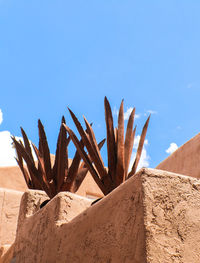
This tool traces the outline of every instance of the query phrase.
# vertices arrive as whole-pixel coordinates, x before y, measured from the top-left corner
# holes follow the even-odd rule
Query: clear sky
[[[172,148],[180,146],[199,132],[200,128],[199,114],[200,82],[200,1],[172,0],[154,1],[112,0],[96,1],[92,0],[76,1],[59,0],[55,1],[0,0],[0,107],[2,114],[2,119],[0,113],[0,158],[5,161],[0,161],[0,165],[6,165],[6,149],[10,134],[20,137],[20,125],[24,128],[31,140],[37,145],[38,141],[37,121],[39,117],[45,126],[51,152],[55,152],[56,141],[62,115],[65,115],[68,125],[74,129],[66,107],[69,106],[83,123],[82,114],[93,124],[96,136],[100,140],[105,136],[104,105],[104,95],[108,97],[113,110],[118,109],[122,98],[124,98],[125,111],[134,106],[139,117],[136,120],[139,135],[148,113],[152,112],[143,159],[146,166],[154,167],[169,155],[170,151],[166,152],[172,142]],[[104,146],[103,154],[106,161],[106,147]]]

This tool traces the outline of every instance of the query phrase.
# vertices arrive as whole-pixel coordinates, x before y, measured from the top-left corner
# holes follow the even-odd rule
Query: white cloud
[[[128,120],[129,117],[133,109],[132,107],[128,108],[127,109],[127,110],[124,114],[124,120]]]
[[[151,110],[147,110],[147,113],[152,114],[157,114],[157,111]]]
[[[124,111],[124,120],[128,120],[129,117],[133,109],[133,107],[129,107],[129,109],[128,107],[125,113]],[[114,115],[118,116],[119,112],[119,111],[116,106],[115,106],[113,110],[113,115]],[[140,118],[140,114],[135,114],[135,119],[136,119]]]
[[[129,107],[131,108],[127,108],[126,112],[124,114],[124,120],[128,120],[129,117],[133,109],[133,107]],[[140,117],[140,115],[139,114],[135,114],[135,119],[141,118]]]
[[[12,144],[11,133],[8,131],[1,131],[0,134],[0,166],[16,166],[17,164],[16,159],[15,161],[16,154],[15,149]],[[17,140],[22,139],[21,137],[16,137]],[[36,157],[33,151],[33,155],[35,159]]]
[[[118,116],[119,112],[119,111],[115,105],[114,107],[113,111],[113,115],[114,115]]]
[[[150,156],[148,154],[145,146],[149,145],[148,144],[148,140],[146,138],[145,140],[142,152],[139,163],[137,168],[137,172],[140,168],[144,167],[148,167],[149,166]],[[140,138],[140,135],[137,135],[135,138],[134,142],[133,151],[131,158],[130,164],[129,166],[129,170],[131,170],[133,164],[135,159],[138,146]]]
[[[1,108],[0,111],[0,125],[3,121],[3,114]]]
[[[157,114],[159,112],[152,110],[147,110],[144,114],[144,116],[148,116],[149,114],[154,115],[152,114]]]
[[[178,148],[177,144],[175,143],[170,143],[170,145],[168,149],[167,148],[166,153],[171,154],[177,150]]]
[[[0,133],[0,166],[13,166],[17,165],[16,161],[15,161],[14,157],[16,157],[15,150],[13,146],[12,147],[12,142],[11,135],[9,131],[3,131],[1,132]]]

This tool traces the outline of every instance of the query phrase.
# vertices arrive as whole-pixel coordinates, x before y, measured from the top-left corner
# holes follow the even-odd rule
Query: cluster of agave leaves
[[[79,140],[75,134],[66,124],[64,117],[62,119],[60,130],[58,137],[54,164],[51,163],[51,156],[44,128],[40,120],[38,120],[39,140],[39,144],[38,148],[32,143],[33,148],[37,157],[37,161],[34,160],[29,140],[24,130],[21,128],[24,143],[23,141],[17,141],[14,136],[12,138],[17,154],[16,160],[21,170],[27,185],[31,189],[35,189],[44,190],[51,199],[59,192],[64,191],[77,192],[87,173],[88,170],[105,196],[126,180],[135,174],[141,155],[148,127],[150,116],[148,118],[143,128],[141,135],[135,159],[131,169],[129,172],[129,166],[135,138],[136,126],[133,130],[134,123],[135,107],[131,113],[127,125],[124,139],[124,118],[123,99],[120,106],[118,118],[118,125],[115,129],[110,104],[105,96],[104,103],[105,110],[107,153],[108,165],[105,167],[100,151],[105,142],[105,138],[99,143],[97,143],[92,126],[84,116],[86,128],[85,131],[73,112],[69,109],[70,114],[82,139]],[[77,149],[70,165],[70,161],[68,157],[68,145],[72,141]]]

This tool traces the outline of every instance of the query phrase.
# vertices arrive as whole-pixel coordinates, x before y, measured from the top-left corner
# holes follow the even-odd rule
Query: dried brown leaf
[[[79,151],[80,156],[81,156],[88,168],[95,181],[102,191],[104,193],[106,193],[107,192],[105,187],[101,181],[97,173],[88,157],[79,141],[76,136],[70,128],[64,124],[63,125],[69,134],[78,151]]]
[[[30,157],[32,160],[33,162],[34,160],[34,158],[33,157],[31,148],[30,143],[26,134],[22,127],[21,128],[21,132],[23,137],[24,143],[25,148],[27,152],[30,156]]]
[[[48,144],[46,136],[43,125],[42,124],[40,120],[38,120],[39,138],[39,150],[44,160],[45,171],[48,181],[51,181],[52,179],[52,173],[51,166],[50,153]]]
[[[60,129],[60,138],[59,142],[58,151],[56,151],[57,155],[56,157],[57,159],[57,192],[60,189],[64,181],[65,175],[65,171],[68,167],[68,158],[67,154],[66,139],[66,131],[64,127],[63,128],[63,124]]]
[[[104,165],[103,161],[101,157],[100,151],[97,143],[96,140],[93,130],[85,117],[84,118],[88,133],[90,142],[94,152],[95,156],[94,158],[94,155],[90,155],[90,156],[96,167],[98,171],[100,176],[103,177],[107,175],[107,173],[104,167]]]
[[[44,191],[47,193],[50,198],[51,198],[55,195],[55,191],[52,191],[55,189],[51,189],[51,188],[48,181],[45,171],[45,167],[44,160],[36,146],[32,143],[32,145],[38,160],[38,166],[40,166],[42,186]]]
[[[137,151],[135,160],[133,165],[132,168],[131,172],[128,174],[128,178],[129,178],[135,174],[137,168],[141,155],[145,139],[146,135],[149,122],[150,118],[150,116],[149,116],[143,128],[139,143]]]
[[[133,126],[134,122],[135,108],[134,108],[131,113],[129,117],[128,123],[127,126],[125,138],[124,151],[124,163],[125,177],[127,177],[129,165],[133,148],[133,139],[134,141],[133,132]]]
[[[83,140],[84,145],[87,149],[90,157],[91,157],[98,172],[100,177],[102,177],[104,176],[106,171],[105,172],[104,165],[102,168],[102,165],[98,158],[98,157],[93,147],[93,146],[90,141],[90,135],[85,132],[80,123],[73,112],[68,108],[71,116],[75,124],[80,135],[82,140]],[[90,125],[86,128],[88,129],[89,127],[89,129],[91,128]],[[86,131],[89,133],[90,131],[91,130]]]
[[[23,165],[23,163],[18,160],[20,159],[15,158],[17,163],[18,163],[18,167],[19,166],[21,171],[23,175],[28,188],[32,189],[33,188],[31,179],[30,178],[27,171]]]
[[[124,180],[124,115],[123,104],[123,100],[122,100],[119,111],[118,119],[118,123],[117,144],[117,160],[116,177],[116,184],[117,186],[121,184]]]
[[[116,162],[117,158],[117,154],[116,149],[114,132],[113,121],[112,113],[110,105],[106,97],[105,96],[104,102],[105,112],[105,116],[107,135],[107,145],[108,163],[108,174],[111,175],[112,180],[115,181]]]
[[[28,170],[31,178],[32,184],[33,182],[33,187],[36,189],[40,189],[42,187],[42,181],[37,169],[34,162],[33,162],[23,145],[17,141],[13,136],[12,139],[18,152],[25,161],[27,165]],[[40,185],[40,188],[39,187]]]
[[[77,191],[85,178],[86,175],[88,171],[88,168],[82,168],[78,170],[77,174],[72,186],[71,185],[70,191],[75,192]]]

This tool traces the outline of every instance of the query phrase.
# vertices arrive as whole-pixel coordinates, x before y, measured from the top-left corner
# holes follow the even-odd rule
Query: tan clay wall
[[[159,164],[156,168],[159,169],[177,173],[186,175],[198,178],[200,178],[200,133],[194,137],[179,148],[172,154],[166,159]]]
[[[18,215],[19,211],[20,203],[23,192],[15,191],[7,189],[4,189],[0,188],[0,247],[4,245],[8,245],[13,243],[15,239],[17,224]]]
[[[82,200],[82,207],[80,210],[80,197],[70,193],[66,193],[66,199],[63,192],[58,195],[42,209],[34,214],[32,211],[34,195],[28,199],[24,197],[20,210],[22,217],[18,226],[17,236],[14,250],[13,259],[17,263],[39,263],[43,262],[54,263],[110,263],[200,263],[200,181],[194,178],[154,169],[142,169],[135,175],[94,205],[86,209],[87,205],[86,200]],[[74,210],[81,213],[70,214]]]
[[[23,191],[23,192],[27,190],[27,187],[22,174],[20,170],[17,166],[12,166],[14,167],[0,167],[0,187],[2,188],[6,188],[15,190],[19,191]],[[103,196],[103,194],[94,181],[92,177],[89,172],[88,173],[82,184],[77,192],[78,195],[86,196],[96,198]]]
[[[99,188],[95,182],[93,178],[90,174],[89,171],[85,178],[79,189],[76,193],[76,194],[90,198],[92,198],[96,199],[96,198],[104,196],[102,192]]]
[[[20,223],[18,227],[14,254],[13,258],[16,262],[25,263],[25,262],[34,263],[46,262],[51,263],[104,263],[108,262],[119,263],[126,262],[141,263],[145,263],[144,242],[143,211],[142,198],[140,194],[141,188],[141,182],[137,180],[135,183],[135,188],[132,187],[123,189],[119,187],[117,192],[113,191],[112,195],[108,196],[103,200],[91,207],[85,210],[79,208],[76,215],[72,217],[70,215],[75,206],[80,207],[80,196],[69,193],[67,198],[60,202],[59,198],[64,198],[64,192],[58,195],[41,210],[32,215],[21,220],[20,215]],[[19,212],[27,211],[26,206],[31,207],[28,202],[23,202]],[[82,200],[83,204],[87,205],[86,201]]]
[[[23,191],[23,193],[26,189],[27,191],[27,187],[22,174],[20,170],[17,166],[12,166],[14,167],[0,167],[0,187],[3,188],[11,189],[19,191]]]

